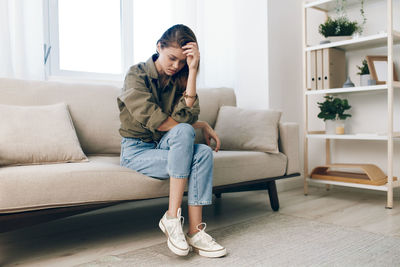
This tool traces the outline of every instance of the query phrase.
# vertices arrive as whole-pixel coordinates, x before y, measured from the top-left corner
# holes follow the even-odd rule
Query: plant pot
[[[325,123],[325,133],[328,134],[336,134],[340,135],[341,134],[345,134],[345,121],[343,120],[326,120]]]
[[[345,134],[345,124],[344,120],[337,120],[336,122],[335,129],[335,133],[339,135],[341,134]]]
[[[348,35],[350,36],[328,36],[327,39],[328,40],[331,42],[336,42],[346,40],[352,39],[352,35]]]
[[[325,133],[328,134],[335,134],[336,132],[336,120],[326,120],[325,123]]]
[[[366,86],[370,85],[369,80],[371,80],[371,75],[369,74],[362,74],[364,75],[360,75],[360,86]]]

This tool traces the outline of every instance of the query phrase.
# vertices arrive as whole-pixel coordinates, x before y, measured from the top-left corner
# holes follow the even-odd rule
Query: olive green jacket
[[[120,95],[117,100],[120,112],[120,116],[121,126],[119,130],[121,136],[126,137],[140,138],[143,142],[159,141],[165,132],[158,131],[157,129],[170,115],[176,122],[193,124],[197,121],[200,110],[198,97],[192,107],[188,107],[182,94],[183,92],[178,90],[173,77],[164,89],[160,87],[159,78],[154,62],[157,58],[157,53],[146,61],[138,64],[131,67],[125,78],[124,86]]]

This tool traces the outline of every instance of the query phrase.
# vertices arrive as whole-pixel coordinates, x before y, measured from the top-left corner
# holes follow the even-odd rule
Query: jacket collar
[[[158,55],[159,54],[153,54],[146,62],[146,66],[148,75],[152,78],[154,79],[158,79],[159,77],[155,64],[156,59],[157,61]]]

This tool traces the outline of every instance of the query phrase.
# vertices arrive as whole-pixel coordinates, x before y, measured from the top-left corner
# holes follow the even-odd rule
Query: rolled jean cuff
[[[193,202],[188,202],[188,205],[193,206],[198,206],[211,205],[212,203],[212,201],[197,201]]]
[[[176,174],[172,174],[174,173],[169,172],[170,177],[175,178],[183,179],[184,178],[188,178],[190,174],[182,175]]]

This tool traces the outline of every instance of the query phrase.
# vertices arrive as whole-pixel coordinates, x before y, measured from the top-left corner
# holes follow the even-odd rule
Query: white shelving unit
[[[378,140],[376,141],[382,140],[384,141],[389,139],[389,137],[385,135],[365,134],[345,134],[341,135],[329,134],[307,134],[307,138],[309,139],[313,138],[318,139],[327,139],[332,140],[330,139],[345,140]],[[392,137],[397,141],[400,141],[400,137],[397,135]]]
[[[393,26],[393,0],[386,0],[387,11],[386,15],[387,23],[387,28],[385,32],[326,44],[310,46],[307,45],[307,10],[311,8],[317,9],[326,12],[335,11],[336,0],[318,0],[316,1],[305,1],[303,4],[303,84],[304,94],[303,93],[304,106],[304,193],[308,195],[308,183],[310,182],[323,184],[344,186],[383,191],[387,191],[387,199],[386,208],[393,208],[393,188],[400,187],[400,181],[393,181],[393,157],[394,141],[400,141],[400,133],[393,132],[393,101],[394,89],[400,89],[400,82],[393,80],[393,44],[400,44],[400,32],[394,31]],[[330,164],[330,140],[362,140],[367,141],[371,140],[387,142],[387,170],[388,182],[384,185],[379,186],[346,182],[312,179],[310,177],[308,155],[308,139],[324,139],[326,143],[326,163]],[[365,134],[361,133],[357,134],[333,135],[325,134],[325,132],[310,132],[308,126],[308,97],[312,95],[341,94],[351,94],[359,92],[382,92],[387,94],[387,105],[388,133],[384,135]],[[339,48],[346,51],[351,51],[378,47],[386,47],[388,58],[388,80],[386,84],[380,85],[346,88],[335,88],[320,90],[307,90],[307,52],[325,48]],[[347,6],[360,5],[360,0],[347,0]]]

